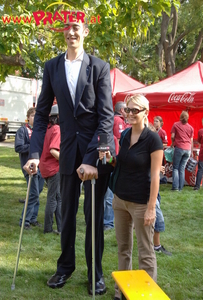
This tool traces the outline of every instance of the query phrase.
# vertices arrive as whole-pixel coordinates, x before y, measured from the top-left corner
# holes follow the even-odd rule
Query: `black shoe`
[[[197,190],[196,191],[200,189],[200,188],[195,186],[193,189],[193,190]]]
[[[104,224],[103,230],[105,231],[113,229],[113,227],[105,225]]]
[[[118,297],[114,297],[114,300],[120,300],[120,298]]]
[[[31,228],[30,224],[25,224],[24,227],[25,230],[30,230]]]
[[[164,248],[165,247],[161,245],[158,249],[154,249],[155,253],[162,253],[169,256],[172,256],[172,253],[168,251]]]
[[[59,288],[63,287],[66,282],[71,276],[72,275],[60,274],[55,273],[47,282],[47,284],[49,287],[54,289],[55,288]]]
[[[41,224],[37,221],[30,223],[31,225],[35,227],[35,226],[42,227],[42,224]]]
[[[61,232],[60,232],[56,230],[51,230],[53,231],[44,231],[44,234],[51,233],[58,234],[56,235],[61,235]]]
[[[20,204],[21,203],[25,203],[25,199],[19,199]]]
[[[59,235],[61,235],[61,232],[57,231],[58,230],[53,230],[52,233]]]
[[[105,293],[106,293],[106,288],[105,284],[104,279],[102,276],[101,279],[97,282],[95,284],[95,295],[101,295]],[[91,296],[92,294],[92,283],[89,283],[89,286],[88,291]]]
[[[24,225],[24,229],[26,230],[30,230],[31,228],[30,224],[28,223]],[[20,227],[22,227],[22,224],[19,224]]]
[[[171,191],[179,191],[179,189],[176,189],[172,188]]]

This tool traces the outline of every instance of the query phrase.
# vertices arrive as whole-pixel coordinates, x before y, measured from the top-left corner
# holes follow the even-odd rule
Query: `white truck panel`
[[[10,75],[6,78],[6,82],[0,84],[0,90],[15,92],[19,93],[32,94],[32,79],[28,78],[19,77]]]
[[[26,122],[26,118],[27,110],[31,107],[33,107],[32,79],[25,78],[14,76],[8,76],[5,83],[0,83],[0,131],[1,139],[5,139],[5,134],[14,134],[21,125]]]
[[[19,93],[3,91],[0,91],[0,119],[3,118],[7,119],[9,121],[21,122],[25,122],[26,118],[27,110],[31,107],[33,107],[33,96],[31,95]]]

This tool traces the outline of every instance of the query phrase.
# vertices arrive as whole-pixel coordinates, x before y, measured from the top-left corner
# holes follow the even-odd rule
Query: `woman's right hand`
[[[146,211],[144,215],[144,226],[146,226],[153,225],[155,221],[156,217],[156,208],[154,207],[149,207],[149,205],[148,203]]]
[[[104,151],[106,152],[100,151],[99,152],[99,158],[101,161],[104,157],[105,155],[106,157],[106,162],[109,162],[111,158],[111,154],[110,151]]]

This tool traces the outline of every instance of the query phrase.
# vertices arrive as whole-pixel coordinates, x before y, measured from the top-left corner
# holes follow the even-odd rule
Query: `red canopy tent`
[[[128,91],[129,90],[133,90],[139,88],[146,86],[145,85],[127,75],[118,69],[116,68],[115,68],[110,71],[110,77],[112,89],[112,94],[113,106],[114,104],[119,101],[116,98],[116,94],[120,92]]]
[[[149,121],[153,122],[154,116],[159,115],[163,118],[164,124],[163,129],[165,129],[169,139],[170,135],[170,131],[173,123],[179,120],[179,117],[182,110],[187,110],[189,113],[189,123],[193,126],[194,130],[194,138],[197,138],[197,134],[198,130],[202,127],[203,109],[203,63],[198,61],[182,71],[177,73],[171,77],[165,79],[157,83],[138,89],[116,94],[116,101],[123,101],[127,94],[144,94],[150,102],[150,108]]]

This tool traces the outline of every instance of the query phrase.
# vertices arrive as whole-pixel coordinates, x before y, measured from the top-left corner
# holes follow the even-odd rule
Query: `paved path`
[[[0,142],[0,147],[5,147],[14,148],[14,141],[13,140],[9,141],[10,140],[6,140],[2,142]]]

